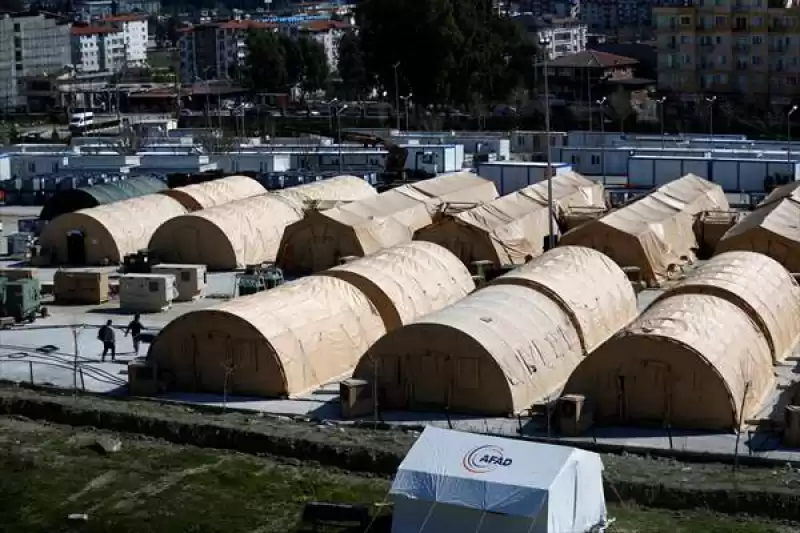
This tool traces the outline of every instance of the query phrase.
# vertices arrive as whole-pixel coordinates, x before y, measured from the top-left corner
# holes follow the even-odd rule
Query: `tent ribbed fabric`
[[[161,224],[187,212],[183,205],[172,198],[159,194],[154,194],[111,203],[58,216],[45,227],[40,237],[43,255],[48,256],[52,264],[65,264],[70,260],[67,233],[79,230],[83,235],[83,253],[86,265],[102,265],[107,261],[113,264],[120,263],[126,255],[146,248],[152,235]]]
[[[755,210],[742,218],[739,222],[726,232],[716,248],[717,254],[736,250],[757,252],[768,256],[777,261],[791,273],[800,273],[800,210],[800,182],[795,182],[775,189],[759,204]]]
[[[229,394],[260,396],[290,396],[310,391],[351,371],[360,357],[385,331],[380,315],[367,297],[350,283],[332,277],[312,276],[260,293],[235,299],[206,309],[190,312],[170,322],[158,335],[151,346],[149,356],[159,367],[160,371],[173,377],[175,390],[223,393],[227,373],[227,390]]]
[[[272,193],[291,200],[307,207],[312,207],[318,210],[333,208],[340,203],[354,202],[377,196],[377,191],[363,179],[354,176],[342,175],[276,191]]]
[[[653,304],[636,320],[586,358],[573,373],[564,389],[567,394],[583,394],[592,402],[596,418],[621,423],[657,423],[679,428],[714,430],[730,430],[756,415],[773,384],[772,359],[769,344],[760,329],[747,313],[727,299],[712,295],[687,293],[671,295]]]
[[[401,186],[364,200],[348,203],[323,211],[310,213],[302,220],[287,228],[280,246],[277,260],[280,267],[289,273],[312,273],[336,266],[341,258],[348,256],[364,257],[379,250],[411,241],[415,231],[431,224],[440,211],[455,207],[472,206],[497,199],[497,192],[493,183],[469,172],[442,176]]]
[[[570,317],[580,337],[584,352],[588,354],[637,317],[637,297],[627,276],[610,258],[595,250],[583,247],[566,246],[554,249],[507,274],[493,280],[492,285],[507,284],[520,286],[541,292],[556,301]]]
[[[479,260],[489,260],[497,267],[523,264],[527,259],[541,254],[550,230],[546,182],[540,182],[466,211],[446,216],[440,221],[418,231],[414,239],[438,243],[459,256],[466,265]],[[557,217],[573,208],[582,207],[601,210],[605,208],[605,200],[602,185],[595,184],[574,172],[554,176],[552,181],[554,209],[553,228],[558,233]]]
[[[454,412],[501,416],[519,412],[556,393],[583,356],[579,337],[569,317],[557,303],[542,293],[509,285],[498,285],[484,288],[446,308],[417,320],[384,336],[362,358],[353,374],[357,378],[377,381],[384,407],[390,409],[448,410]]]
[[[167,188],[167,184],[158,178],[150,176],[138,176],[130,178],[74,189],[62,190],[50,197],[45,203],[40,214],[40,219],[50,221],[59,215],[127,199],[138,197],[158,192]]]
[[[464,297],[475,289],[471,274],[459,260],[447,250],[435,244],[424,242],[414,242],[381,251],[361,259],[321,272],[316,275],[334,277],[349,282],[361,290],[372,302],[382,317],[387,331],[395,329],[419,317],[447,306]]]
[[[265,194],[266,190],[258,181],[247,176],[231,176],[227,177],[177,188],[162,190],[160,193],[171,197],[180,202],[187,210],[191,212],[209,208],[250,197]]]
[[[765,255],[749,252],[728,252],[717,256],[700,266],[686,278],[680,281],[663,294],[660,299],[683,293],[711,294],[728,300],[746,312],[759,327],[769,343],[773,360],[778,363],[790,355],[792,349],[800,338],[800,288],[792,276],[777,262]]]
[[[639,200],[601,218],[582,225],[564,234],[561,244],[588,246],[606,254],[622,267],[637,267],[641,269],[642,278],[651,285],[657,285],[675,273],[686,263],[693,260],[697,242],[693,228],[695,216],[704,211],[727,210],[729,206],[721,186],[690,174],[665,185]]]
[[[285,227],[303,218],[303,209],[292,201],[270,194],[263,194],[194,212],[168,220],[155,231],[149,243],[149,248],[162,260],[169,263],[206,265],[210,270],[233,270],[247,265],[274,261]]]

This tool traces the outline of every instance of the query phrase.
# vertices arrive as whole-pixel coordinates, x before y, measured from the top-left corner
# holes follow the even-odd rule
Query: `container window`
[[[158,290],[158,282],[156,281],[153,281],[149,282],[149,291],[152,292],[157,292]]]
[[[191,276],[190,272],[186,271],[182,272],[181,273],[181,281],[184,282],[188,282],[191,280]]]

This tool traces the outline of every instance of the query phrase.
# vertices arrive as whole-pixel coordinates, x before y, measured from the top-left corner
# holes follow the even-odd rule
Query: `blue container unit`
[[[774,182],[783,183],[800,179],[800,165],[796,160],[751,158],[680,157],[659,156],[633,156],[629,158],[628,171],[628,185],[635,188],[652,189],[691,173],[719,184],[726,193],[760,193],[765,191],[765,185],[770,178]]]

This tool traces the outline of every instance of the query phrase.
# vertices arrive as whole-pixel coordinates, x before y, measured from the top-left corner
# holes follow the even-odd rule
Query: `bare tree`
[[[224,373],[223,390],[223,408],[227,410],[227,404],[229,381],[231,377],[238,367],[239,366],[236,362],[230,353],[225,359],[222,365]]]
[[[236,146],[237,142],[236,138],[223,132],[220,134],[209,133],[199,136],[196,140],[206,154],[215,154],[232,152]]]
[[[130,128],[128,128],[122,131],[117,141],[112,144],[111,149],[121,155],[135,155],[143,149],[145,143],[141,136],[137,132]]]

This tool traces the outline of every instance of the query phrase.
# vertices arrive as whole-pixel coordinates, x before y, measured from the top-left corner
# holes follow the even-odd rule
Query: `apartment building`
[[[125,65],[126,61],[124,34],[120,29],[112,26],[86,25],[74,25],[71,31],[71,48],[72,64],[78,72],[86,73],[93,72],[114,72],[119,70]]]
[[[684,6],[686,0],[593,0],[584,4],[582,12],[582,20],[587,23],[590,31],[595,32],[615,33],[623,29],[630,29],[647,30],[652,24],[652,16],[654,8],[665,6]]]
[[[109,26],[118,29],[122,34],[125,50],[125,60],[128,67],[142,67],[147,66],[148,25],[149,27],[147,16],[143,14],[124,14],[122,15],[114,15],[102,18],[97,21],[97,25]]]
[[[288,26],[285,31],[295,37],[302,36],[306,36],[318,42],[323,46],[329,67],[333,71],[338,68],[338,43],[344,32],[350,30],[351,26],[344,22],[333,20],[313,20],[298,26]]]
[[[241,66],[246,56],[246,42],[247,32],[252,29],[259,29],[277,31],[277,24],[245,20],[232,20],[224,22],[201,24],[182,30],[179,40],[180,66],[180,79],[185,83],[200,80],[225,79],[229,77],[234,66]]]
[[[724,93],[752,97],[793,97],[800,94],[800,8],[786,6],[785,1],[772,3],[767,0],[695,0],[683,7],[663,7],[653,10],[656,23],[658,58],[658,85],[660,90],[684,93]]]
[[[547,43],[548,59],[554,59],[559,57],[584,51],[586,47],[588,29],[586,24],[574,18],[559,18],[551,16],[535,17],[527,15],[523,15],[513,18],[517,23],[521,25],[532,41],[538,43]]]
[[[7,110],[23,109],[26,105],[26,100],[21,90],[24,84],[22,78],[56,72],[71,64],[70,49],[70,25],[62,19],[40,13],[34,14],[8,14],[0,15],[0,108]]]

